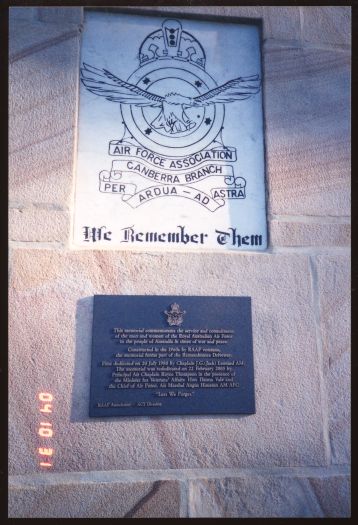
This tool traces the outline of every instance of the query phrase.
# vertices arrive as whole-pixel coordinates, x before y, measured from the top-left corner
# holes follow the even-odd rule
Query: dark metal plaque
[[[91,381],[90,390],[90,417],[210,414],[255,414],[252,338],[251,301],[250,297],[162,296],[112,296],[96,295],[94,300]]]

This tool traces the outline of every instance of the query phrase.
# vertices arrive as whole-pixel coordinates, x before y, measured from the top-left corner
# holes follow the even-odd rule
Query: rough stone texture
[[[303,40],[318,44],[322,43],[329,44],[351,46],[351,6],[327,6],[323,7],[313,6],[307,6],[305,7],[300,7],[302,15],[302,36]]]
[[[47,47],[53,47],[63,40],[70,38],[79,34],[79,27],[77,23],[72,22],[56,24],[45,24],[38,21],[35,18],[31,20],[23,19],[13,15],[11,9],[9,19],[9,51],[10,63],[30,54],[38,52]]]
[[[82,23],[83,19],[83,7],[39,7],[38,10],[38,16],[39,20],[43,22],[58,23],[68,23],[66,22]]]
[[[327,385],[329,406],[330,436],[333,463],[350,463],[350,317],[350,256],[328,256],[315,258],[315,263],[317,267],[317,274],[321,330],[324,358],[324,369]]]
[[[11,115],[9,135],[10,153],[16,154],[22,151],[26,153],[37,144],[42,142],[47,143],[59,136],[64,135],[74,127],[74,112],[76,108],[73,99],[71,104],[71,93],[75,86],[71,85],[70,93],[64,90],[68,87],[63,84],[62,89],[50,97],[44,93],[36,99],[27,100],[22,97],[20,103],[17,99],[16,95],[10,102]]]
[[[70,217],[69,219],[69,213],[59,210],[32,207],[30,208],[13,208],[9,210],[9,239],[14,241],[49,242],[53,241],[66,242],[68,238]]]
[[[55,398],[53,418],[55,457],[55,470],[61,471],[122,469],[268,466],[323,465],[326,460],[323,432],[316,343],[311,300],[309,268],[306,256],[267,255],[227,256],[200,254],[139,254],[83,251],[63,253],[53,250],[15,250],[12,267],[10,310],[10,414],[10,473],[26,473],[38,470],[36,457],[33,452],[39,444],[36,429],[40,421],[36,398],[37,392],[50,390]],[[173,417],[89,419],[88,415],[92,303],[93,294],[251,295],[253,304],[253,329],[257,414],[252,416]]]
[[[31,54],[15,62],[10,69],[10,116],[9,125],[10,129],[9,146],[10,150],[9,173],[10,200],[17,202],[40,202],[67,206],[72,186],[72,174],[75,134],[77,86],[77,74],[79,43],[77,38],[72,38]],[[26,79],[26,89],[24,89],[24,79]]]
[[[309,478],[310,484],[325,517],[350,517],[351,511],[351,487],[350,476],[334,476],[327,478]]]
[[[265,48],[264,64],[265,70],[264,97],[266,124],[267,174],[269,193],[269,211],[273,214],[350,216],[350,52],[277,47],[269,44]]]
[[[253,476],[248,477],[230,478],[194,481],[190,481],[190,517],[292,517],[350,517],[350,479],[346,476],[336,476],[325,478],[308,478],[273,476]]]
[[[17,21],[24,20],[28,21],[32,21],[36,19],[38,14],[38,9],[35,7],[10,7],[9,10],[9,20],[12,21],[16,20]]]
[[[263,38],[273,38],[287,40],[300,40],[300,15],[298,7],[264,6],[213,6],[209,7],[197,6],[174,6],[146,7],[140,6],[141,9],[151,10],[166,13],[172,12],[186,14],[195,14],[215,16],[237,17],[261,19],[263,22]],[[138,9],[138,7],[129,8],[125,9]]]
[[[153,483],[148,482],[124,483],[93,483],[50,485],[34,485],[30,487],[9,488],[9,518],[120,518],[124,517],[133,518],[152,518],[179,517],[180,503],[180,494],[179,483],[174,481],[157,481]]]
[[[304,247],[309,246],[350,246],[350,233],[351,231],[350,224],[342,223],[314,223],[300,222],[296,221],[292,222],[288,221],[276,220],[269,221],[270,242],[272,246],[285,246],[296,247],[300,246]]]

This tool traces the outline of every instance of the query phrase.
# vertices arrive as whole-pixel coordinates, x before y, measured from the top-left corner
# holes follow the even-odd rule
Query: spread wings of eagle
[[[175,133],[189,129],[194,124],[185,112],[185,108],[204,106],[217,103],[227,103],[246,99],[260,92],[261,81],[258,75],[237,78],[229,81],[196,97],[187,97],[175,92],[168,93],[164,97],[142,89],[117,77],[106,69],[99,69],[84,63],[81,69],[81,81],[90,92],[104,97],[110,101],[125,104],[131,104],[141,107],[161,107],[162,111],[152,124],[156,128],[164,127],[169,133]]]

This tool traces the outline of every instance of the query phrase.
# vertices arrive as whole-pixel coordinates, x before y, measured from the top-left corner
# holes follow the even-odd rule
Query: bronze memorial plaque
[[[96,295],[94,299],[91,380],[90,391],[90,417],[210,414],[255,414],[251,308],[251,297],[163,296],[116,296]]]

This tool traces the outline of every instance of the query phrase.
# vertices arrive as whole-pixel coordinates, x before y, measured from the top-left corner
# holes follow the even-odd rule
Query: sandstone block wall
[[[181,7],[179,12],[258,18],[263,20],[263,49],[266,167],[270,245],[265,253],[190,254],[73,251],[69,246],[73,198],[78,94],[79,52],[84,17],[82,8],[10,8],[10,232],[9,517],[346,517],[350,515],[350,356],[349,352],[350,240],[350,36],[351,15],[349,7]],[[94,294],[251,295],[253,304],[254,359],[257,413],[252,416],[147,417],[98,420],[88,418],[92,299]],[[54,466],[51,472],[40,471],[38,457],[40,416],[37,397],[39,391],[53,393]],[[153,8],[159,13],[177,12],[174,7]]]

